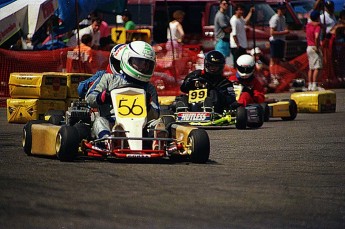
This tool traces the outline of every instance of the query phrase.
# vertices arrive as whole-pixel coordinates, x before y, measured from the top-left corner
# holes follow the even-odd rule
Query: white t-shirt
[[[172,38],[172,40],[177,40],[182,38],[182,37],[177,28],[180,23],[177,21],[173,21],[169,23],[169,28],[170,26],[171,34],[170,32],[168,27],[167,32],[167,39],[170,40],[170,34]]]
[[[246,49],[248,45],[247,40],[245,28],[246,23],[243,17],[239,18],[234,15],[233,15],[230,20],[232,31],[230,34],[230,47],[233,48],[237,48],[237,46],[233,36],[236,36],[241,47]]]
[[[100,31],[98,31],[95,33],[93,32],[92,25],[89,26],[84,28],[80,30],[79,31],[79,40],[81,41],[82,36],[86,34],[90,34],[92,37],[92,41],[91,46],[95,46],[93,45],[99,46],[100,35]],[[77,34],[74,34],[69,40],[67,43],[67,46],[72,47],[78,46],[77,45]]]
[[[270,29],[271,28],[272,28],[276,31],[284,31],[286,28],[286,21],[285,16],[280,16],[277,14],[276,14],[272,16],[269,22]],[[270,37],[270,40],[274,40],[278,39],[285,40],[285,35],[274,35]]]
[[[326,33],[329,33],[336,23],[337,21],[335,16],[333,15],[331,15],[326,11],[325,10],[325,14],[320,15],[320,21],[322,24],[326,24]]]

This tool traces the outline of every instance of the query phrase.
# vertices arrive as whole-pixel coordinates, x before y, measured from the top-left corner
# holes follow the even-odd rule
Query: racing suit
[[[184,93],[188,93],[191,89],[192,90],[198,89],[197,88],[193,79],[199,78],[203,78],[207,82],[206,87],[208,90],[208,96],[211,100],[216,113],[222,113],[224,110],[228,110],[233,102],[236,102],[236,97],[232,82],[231,82],[220,74],[218,75],[212,75],[208,73],[204,70],[195,70],[187,75],[179,89]]]
[[[124,73],[119,74],[105,73],[104,72],[103,76],[99,77],[89,90],[85,98],[92,108],[98,108],[99,112],[99,116],[96,116],[93,126],[93,131],[95,135],[99,138],[105,137],[110,134],[111,130],[111,126],[114,124],[115,120],[113,107],[110,95],[110,92],[114,89],[127,85],[134,85],[142,87],[146,93],[146,97],[148,120],[159,118],[160,108],[158,101],[158,96],[155,87],[150,83],[145,83],[134,79],[128,76]]]
[[[265,100],[264,88],[263,86],[257,78],[253,75],[247,79],[238,79],[241,78],[234,75],[230,77],[230,81],[234,83],[234,84],[238,84],[242,86],[243,87],[238,99],[238,106],[247,106],[248,104],[259,103],[263,103]]]

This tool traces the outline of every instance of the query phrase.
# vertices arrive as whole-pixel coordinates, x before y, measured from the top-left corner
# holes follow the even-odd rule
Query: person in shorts
[[[221,52],[224,56],[226,58],[226,62],[230,62],[228,60],[230,56],[230,35],[231,31],[230,18],[227,14],[228,9],[230,4],[228,0],[220,0],[220,6],[218,11],[215,16],[214,23],[214,31],[216,42],[215,46],[215,50]]]
[[[308,78],[308,91],[316,91],[322,89],[316,85],[323,66],[323,57],[320,45],[320,35],[321,31],[320,20],[320,13],[315,10],[310,13],[310,22],[306,26],[307,53],[309,63]]]
[[[277,71],[278,65],[280,64],[280,60],[284,58],[285,52],[285,35],[289,33],[289,31],[286,27],[286,20],[284,15],[286,10],[285,4],[280,4],[277,9],[277,13],[272,16],[269,22],[270,30],[270,35],[271,35],[269,39],[270,43],[270,56],[271,54],[270,65],[271,81],[275,82],[276,85],[280,84],[279,83],[278,79],[279,80],[281,76],[278,76]]]

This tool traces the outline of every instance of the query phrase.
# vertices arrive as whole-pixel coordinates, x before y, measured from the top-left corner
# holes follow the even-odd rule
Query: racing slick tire
[[[264,115],[263,121],[266,122],[268,122],[270,117],[270,109],[267,103],[263,103],[259,104],[261,105],[263,109]]]
[[[290,117],[282,117],[282,120],[286,121],[290,121],[294,120],[297,116],[298,110],[297,105],[295,101],[291,99],[290,101],[289,99],[289,109]]]
[[[171,125],[176,122],[175,118],[173,116],[169,115],[164,115],[166,116],[162,116],[161,119],[165,126],[165,128],[168,132],[170,137],[171,135]]]
[[[91,126],[87,124],[83,123],[76,123],[74,126],[74,128],[76,128],[78,132],[79,136],[79,141],[80,143],[83,139],[87,140],[90,140],[91,136]]]
[[[210,143],[209,138],[207,132],[203,129],[195,129],[190,132],[188,137],[187,144],[190,148],[188,149],[191,150],[190,158],[192,163],[205,163],[208,161],[210,152]]]
[[[239,107],[237,108],[236,117],[236,125],[235,125],[237,129],[246,129],[247,123],[247,112],[245,108],[246,107]]]
[[[256,106],[257,108],[257,115],[259,119],[258,122],[247,122],[247,126],[250,128],[259,128],[263,125],[264,121],[264,111],[262,106],[260,105],[254,104],[256,105],[252,105],[252,106]]]
[[[77,129],[73,126],[62,126],[57,134],[55,146],[57,158],[61,161],[72,161],[76,158],[80,141],[79,140],[79,134]]]
[[[29,156],[31,156],[32,142],[32,129],[31,131],[32,124],[39,124],[47,122],[43,120],[31,120],[26,123],[23,128],[22,139],[22,144],[24,152]]]

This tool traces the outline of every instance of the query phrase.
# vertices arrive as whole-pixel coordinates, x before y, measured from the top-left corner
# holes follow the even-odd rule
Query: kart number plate
[[[207,96],[207,89],[196,89],[198,90],[193,90],[189,91],[188,102],[191,103],[200,102],[205,100]]]
[[[116,112],[117,112],[116,116],[118,117],[125,118],[139,118],[146,117],[147,115],[145,100],[145,98],[144,94],[138,94],[132,95],[124,94],[120,94],[116,96],[116,102],[117,108]]]

